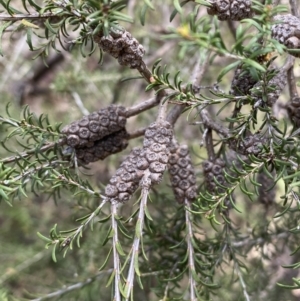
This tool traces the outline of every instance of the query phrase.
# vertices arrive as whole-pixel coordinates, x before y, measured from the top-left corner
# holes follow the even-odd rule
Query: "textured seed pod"
[[[277,69],[272,69],[274,70],[270,70],[270,72],[277,72],[274,77],[271,78],[267,84],[268,89],[266,102],[265,103],[267,106],[272,107],[275,103],[279,97],[287,83],[287,74],[285,70],[278,71]],[[257,82],[251,91],[251,95],[252,97],[257,99],[258,102],[263,103],[263,98],[262,96],[264,92],[262,87],[262,83],[261,82]],[[269,88],[273,89],[271,90],[273,91],[269,91]]]
[[[273,203],[276,196],[276,188],[274,185],[274,179],[270,178],[265,172],[261,171],[260,171],[257,176],[257,182],[262,185],[258,188],[258,202],[264,204],[265,206],[269,206]],[[274,172],[273,175],[275,175]]]
[[[243,69],[243,64],[239,64],[241,65],[238,65],[235,71],[234,76],[231,83],[231,88],[230,93],[236,96],[240,96],[249,94],[249,90],[253,88],[257,81],[253,78],[248,70]]]
[[[243,162],[248,163],[249,163],[249,161],[248,157],[238,153],[231,149],[230,149],[225,153],[224,158],[225,163],[226,161],[226,172],[232,176],[235,177],[237,176],[237,172],[234,170],[243,170]]]
[[[128,145],[128,134],[125,129],[120,131],[116,132],[104,137],[100,140],[95,142],[93,146],[91,147],[75,148],[75,152],[77,157],[82,163],[86,164],[100,160],[104,159],[110,155],[120,152],[125,149]]]
[[[140,155],[144,163],[143,168],[149,170],[152,184],[156,184],[160,182],[167,165],[169,158],[170,151],[169,148],[172,140],[173,132],[172,126],[168,121],[163,121],[163,122],[151,124],[147,129],[145,133],[143,144],[143,148]],[[140,167],[137,168],[141,169]]]
[[[222,21],[227,20],[233,20],[238,21],[252,16],[252,12],[251,8],[252,2],[249,0],[212,0],[211,5],[212,6],[207,9],[208,14],[211,15],[217,15],[218,19]]]
[[[196,177],[194,168],[192,164],[188,148],[186,145],[181,145],[181,146],[176,143],[172,143],[170,150],[171,153],[169,158],[168,167],[170,178],[171,183],[176,200],[179,203],[184,203],[185,199],[191,202],[196,198],[197,194]]]
[[[124,202],[128,200],[140,185],[151,185],[159,183],[161,181],[163,173],[166,168],[169,156],[169,146],[172,138],[173,132],[171,124],[165,121],[163,122],[151,124],[145,133],[144,146],[142,149],[137,148],[133,149],[131,153],[122,163],[116,173],[111,179],[105,190],[106,195],[111,202]],[[150,178],[143,178],[144,174],[149,174]]]
[[[220,193],[224,192],[224,189],[217,184],[216,181],[220,184],[222,185],[226,185],[226,181],[223,174],[224,167],[226,166],[225,162],[222,159],[218,158],[213,161],[206,160],[202,163],[206,186],[209,192],[213,194]]]
[[[137,171],[136,163],[139,159],[141,151],[142,150],[138,148],[134,148],[129,155],[122,163],[116,172],[116,173],[110,180],[109,184],[106,186],[105,193],[109,201],[114,202],[119,202],[117,203],[128,201],[132,195],[137,189],[139,185],[139,181],[142,179],[142,174]]]
[[[115,58],[117,58],[120,65],[128,66],[131,68],[138,68],[142,63],[142,58],[145,53],[143,46],[134,38],[133,38],[131,34],[123,28],[119,26],[120,27],[111,28],[108,36],[106,36],[101,32],[94,35],[94,40],[98,43],[100,48],[104,51],[107,52]]]
[[[231,149],[232,149],[239,154],[247,156],[251,155],[255,155],[255,156],[259,155],[262,151],[263,147],[263,144],[266,143],[266,139],[261,136],[258,134],[253,134],[249,133],[246,137],[241,140],[237,141],[231,140],[233,141],[229,141],[229,145]]]
[[[271,29],[272,33],[272,37],[288,48],[292,49],[296,49],[300,50],[300,19],[290,14],[285,14],[287,15],[278,15],[274,17],[274,22],[276,22],[272,27]],[[292,55],[296,57],[300,57],[300,51],[298,52],[288,52]]]
[[[295,97],[290,101],[288,102],[287,107],[288,114],[291,121],[295,126],[295,127],[299,128],[300,126],[300,97]]]
[[[92,147],[95,141],[98,141],[104,137],[110,134],[121,130],[125,127],[126,121],[125,108],[121,106],[110,105],[106,108],[100,110],[82,118],[81,120],[73,122],[63,128],[62,133],[66,135],[66,142],[69,146],[77,148],[80,147]]]

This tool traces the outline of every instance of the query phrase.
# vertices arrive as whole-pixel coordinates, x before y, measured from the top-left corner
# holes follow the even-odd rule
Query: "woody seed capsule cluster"
[[[136,164],[139,160],[141,149],[139,148],[134,148],[129,155],[122,163],[118,169],[115,174],[110,180],[109,184],[106,186],[105,193],[108,198],[111,202],[116,202],[118,203],[128,201],[132,195],[137,189],[139,184],[140,179],[141,179],[143,174],[138,172]]]
[[[97,141],[110,134],[121,130],[125,127],[126,121],[126,111],[125,107],[121,106],[110,105],[110,106],[104,109],[94,112],[78,121],[73,122],[63,128],[62,133],[66,135],[66,143],[70,146],[75,148],[82,147],[92,147],[95,141]]]
[[[270,107],[274,105],[276,102],[287,83],[287,75],[285,70],[281,70],[283,71],[280,71],[268,82],[267,87],[273,88],[272,89],[272,91],[268,91],[267,95],[266,104],[266,105]],[[254,89],[251,91],[251,95],[253,98],[257,98],[258,100],[262,100],[262,94],[265,92],[262,90],[262,86],[261,82],[258,82],[258,83],[254,85]],[[275,70],[271,70],[272,72]]]
[[[237,144],[232,144],[234,143],[230,142],[230,147],[238,153],[246,156],[250,155],[254,155],[256,156],[260,154],[263,148],[263,144],[266,140],[258,134],[253,134],[249,133],[243,140],[237,142]]]
[[[274,17],[274,22],[275,20],[276,24],[272,25],[271,32],[272,30],[272,37],[288,48],[292,49],[296,49],[300,50],[300,19],[290,14],[285,14],[287,15],[278,15]],[[296,57],[300,57],[300,51],[298,52],[288,52],[292,55]]]
[[[218,19],[222,21],[227,20],[231,20],[238,21],[252,16],[252,12],[251,8],[252,2],[249,0],[213,0],[211,3],[211,7],[208,8],[207,11],[209,15],[217,15]]]
[[[300,127],[300,97],[295,96],[289,103],[288,102],[287,109],[289,117],[292,122],[297,128]]]
[[[128,66],[131,68],[138,68],[142,63],[142,58],[145,53],[144,47],[127,31],[121,27],[111,27],[108,37],[102,34],[98,34],[94,36],[94,40],[98,43],[101,49],[105,52],[107,52],[115,58],[117,58],[120,65]]]
[[[253,88],[257,81],[253,78],[248,70],[243,69],[243,64],[239,64],[241,65],[238,65],[235,71],[233,79],[231,85],[231,89],[230,93],[236,96],[246,95],[249,94],[249,90]]]
[[[170,148],[170,152],[171,152],[168,163],[168,169],[172,186],[177,203],[184,203],[185,199],[191,202],[196,198],[197,194],[196,177],[194,168],[192,164],[191,159],[187,145],[181,145],[181,146],[174,142]]]
[[[258,175],[257,178],[257,182],[262,185],[258,188],[258,202],[263,204],[267,206],[273,203],[276,195],[276,189],[274,185],[274,179],[269,178],[265,172],[261,171]],[[271,189],[269,188],[274,187]]]
[[[213,194],[217,193],[221,193],[225,190],[217,184],[216,181],[222,185],[225,185],[226,183],[223,173],[223,170],[226,165],[224,161],[222,159],[218,158],[214,161],[206,160],[202,163],[204,174],[206,185],[209,192]]]
[[[76,157],[85,164],[93,162],[104,159],[110,155],[120,152],[125,149],[128,145],[128,134],[124,128],[123,130],[116,132],[104,137],[100,140],[96,141],[92,147],[75,148]]]
[[[169,158],[170,153],[169,148],[172,140],[173,132],[172,126],[168,121],[163,121],[159,123],[154,123],[150,125],[147,129],[145,133],[141,155],[140,161],[137,165],[138,169],[143,170],[149,169],[150,173],[151,183],[156,184],[160,182],[167,165]]]
[[[105,190],[105,194],[111,202],[123,202],[128,200],[138,187],[139,183],[146,171],[148,171],[150,175],[151,185],[156,184],[160,182],[167,165],[169,157],[169,145],[170,145],[173,133],[172,127],[169,122],[163,121],[163,122],[151,124],[146,130],[142,149],[134,148],[130,155],[126,158],[110,181]]]

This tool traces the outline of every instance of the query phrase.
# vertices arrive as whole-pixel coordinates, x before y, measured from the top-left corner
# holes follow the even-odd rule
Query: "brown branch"
[[[206,127],[211,129],[215,131],[223,138],[229,138],[230,134],[229,133],[229,129],[219,124],[212,120],[211,116],[209,116],[209,114],[206,109],[202,109],[200,112],[200,115],[202,119],[202,122]]]
[[[288,83],[289,89],[290,98],[292,99],[298,97],[299,97],[298,94],[297,89],[296,82],[294,74],[294,69],[292,68],[290,68],[287,72]]]
[[[140,73],[145,79],[148,83],[151,83],[152,78],[152,74],[151,72],[146,65],[144,61],[142,61],[142,63],[137,69]]]
[[[173,125],[174,125],[179,117],[182,113],[186,106],[185,104],[177,104],[171,109],[166,118],[167,121]]]
[[[214,161],[216,157],[215,155],[213,143],[212,132],[211,128],[207,128],[205,134],[205,143],[206,149],[208,156],[209,161]]]
[[[157,97],[152,97],[154,98],[151,98],[131,107],[126,110],[126,117],[128,118],[137,115],[141,113],[158,105],[160,101],[161,100]]]
[[[291,11],[292,15],[293,15],[299,18],[300,17],[299,13],[298,6],[299,5],[297,0],[289,0],[291,8]]]
[[[47,12],[49,13],[39,14],[16,14],[12,15],[6,14],[0,14],[0,21],[14,21],[12,22],[20,21],[24,19],[29,20],[37,20],[44,19],[52,17],[58,17],[56,16],[58,15],[51,12]]]
[[[129,140],[137,138],[143,136],[145,132],[147,129],[147,127],[143,127],[145,128],[141,128],[127,134],[129,135],[127,139]]]

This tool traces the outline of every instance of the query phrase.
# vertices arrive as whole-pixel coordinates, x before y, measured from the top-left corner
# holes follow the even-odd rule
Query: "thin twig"
[[[6,14],[0,14],[0,21],[14,21],[12,22],[20,21],[24,19],[31,20],[38,20],[53,17],[58,17],[56,16],[58,15],[51,12],[47,12],[49,13],[39,14],[16,14],[12,15]]]
[[[245,246],[249,247],[250,246],[262,245],[264,243],[268,241],[268,238],[272,238],[281,239],[289,237],[291,234],[291,232],[280,232],[282,233],[277,233],[271,234],[266,237],[259,237],[255,239],[246,238],[241,240],[232,242],[232,244],[231,245],[236,248],[244,247]]]
[[[200,111],[200,115],[202,119],[202,122],[206,127],[211,129],[215,131],[223,138],[228,138],[229,136],[229,129],[224,127],[221,125],[212,120],[212,119],[207,110],[203,109]]]
[[[294,69],[292,66],[287,72],[287,78],[289,89],[290,98],[292,99],[300,96],[298,96],[298,95],[296,82],[294,74]]]
[[[294,57],[290,55],[289,55],[287,59],[286,60],[285,64],[281,67],[280,71],[287,71],[293,66],[295,61],[295,57]]]
[[[118,203],[112,203],[111,206],[111,218],[112,222],[113,240],[113,251],[114,271],[115,275],[114,276],[114,281],[115,285],[114,290],[114,300],[117,301],[121,301],[121,297],[120,290],[121,283],[120,274],[121,274],[120,267],[120,261],[119,254],[117,248],[118,243],[119,245],[118,232],[118,227],[116,219]]]
[[[80,236],[84,228],[88,225],[98,216],[101,211],[102,207],[106,204],[107,200],[105,199],[103,199],[103,200],[100,204],[90,215],[73,233],[68,237],[71,238],[71,241],[75,241],[74,240],[78,235]]]
[[[205,137],[205,145],[208,156],[209,161],[214,161],[216,157],[214,149],[212,134],[212,130],[209,128],[208,127]]]
[[[73,91],[74,92],[71,92],[72,95],[76,104],[80,110],[83,115],[89,115],[89,112],[85,107],[78,93]]]
[[[82,282],[79,282],[75,284],[59,290],[48,294],[42,297],[41,297],[34,299],[30,300],[33,301],[41,301],[57,297],[60,297],[65,294],[71,292],[75,290],[78,290],[82,288],[87,285],[88,285],[97,280],[101,278],[107,274],[109,274],[114,270],[110,269],[108,270],[102,271],[93,277],[89,278],[86,280]]]
[[[174,125],[179,117],[182,113],[186,106],[185,104],[177,104],[170,110],[166,118],[166,119],[170,124]]]
[[[128,274],[127,276],[125,290],[125,300],[128,301],[132,293],[135,274],[135,264],[137,261],[142,234],[144,226],[145,209],[146,209],[149,191],[151,183],[150,176],[150,171],[146,170],[140,184],[142,187],[140,206],[139,211],[137,225],[135,233],[135,237],[133,243],[131,251],[131,256]]]
[[[299,4],[297,0],[289,0],[291,8],[291,11],[292,15],[293,15],[299,18],[300,17],[299,12],[299,8],[298,10]]]
[[[158,123],[162,122],[166,120],[167,107],[168,103],[167,101],[164,101],[164,97],[166,94],[164,90],[162,91],[160,91],[157,95],[157,97],[160,101],[160,103],[157,118],[156,122]]]
[[[151,83],[152,74],[151,72],[148,68],[144,62],[142,62],[142,63],[138,69],[137,69],[140,73],[145,79],[148,83]]]
[[[44,258],[47,253],[48,255],[49,251],[48,250],[44,250],[40,252],[31,257],[30,257],[23,262],[18,265],[12,269],[10,269],[6,272],[0,277],[0,285],[1,285],[5,282],[11,278],[16,275],[18,275],[24,270],[30,267],[37,262]]]
[[[235,269],[237,273],[238,277],[242,287],[244,296],[246,301],[251,301],[250,298],[249,293],[248,295],[247,289],[243,276],[241,272],[240,267],[236,261],[235,263]]]
[[[210,52],[207,52],[207,54],[204,60],[201,65],[197,65],[200,67],[198,68],[196,68],[193,73],[192,80],[193,85],[196,86],[200,84],[209,66],[210,54]]]
[[[14,162],[18,160],[27,158],[38,153],[41,153],[53,148],[57,147],[55,146],[60,146],[64,144],[65,143],[65,139],[60,139],[60,140],[55,142],[49,143],[43,146],[38,149],[33,149],[20,153],[19,155],[13,156],[0,160],[0,163],[10,163]]]
[[[132,139],[137,138],[143,136],[145,132],[147,129],[147,127],[142,127],[144,128],[141,128],[132,132],[128,133],[128,135],[129,135],[127,139],[129,140]]]
[[[142,102],[131,107],[126,110],[126,116],[127,118],[130,117],[137,115],[141,113],[158,105],[160,101],[161,100],[157,97],[153,97],[149,99]]]
[[[189,274],[190,294],[190,300],[192,301],[197,301],[195,289],[196,291],[196,282],[193,275],[194,275],[195,271],[195,265],[194,258],[195,254],[192,241],[193,241],[193,234],[191,216],[189,209],[191,209],[191,205],[189,201],[185,199],[185,205],[187,209],[185,211],[185,216],[186,222],[187,232],[186,236],[188,257],[189,267]]]

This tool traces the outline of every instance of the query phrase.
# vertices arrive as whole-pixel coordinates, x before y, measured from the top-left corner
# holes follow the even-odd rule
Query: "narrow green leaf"
[[[109,258],[110,258],[110,256],[112,252],[112,247],[111,247],[108,253],[108,255],[107,255],[105,260],[103,264],[100,266],[99,271],[101,271],[105,268]]]
[[[46,242],[48,243],[52,243],[52,240],[47,237],[46,237],[39,232],[37,232],[37,234],[39,237],[40,238]]]
[[[151,218],[147,205],[145,208],[145,214],[148,220],[153,221],[152,216]]]
[[[7,21],[9,22],[4,22],[0,27],[0,55],[3,56],[2,44],[2,40],[3,32],[4,34],[6,28],[12,24],[12,21]]]
[[[114,269],[110,276],[106,284],[106,287],[109,287],[114,279],[116,271]]]
[[[174,6],[177,11],[177,12],[181,14],[182,13],[182,9],[180,4],[179,1],[180,0],[174,0],[173,2]]]
[[[241,62],[237,61],[235,62],[231,64],[230,64],[221,70],[221,72],[218,77],[217,80],[218,82],[222,79],[225,74],[226,74],[231,70],[238,66],[240,63]]]
[[[138,219],[136,225],[135,229],[136,237],[139,238],[141,237],[141,223],[140,219]]]
[[[27,30],[27,37],[26,41],[31,51],[35,51],[34,50],[32,43],[32,30],[33,29],[29,28]]]
[[[139,276],[141,275],[139,269],[139,258],[137,253],[135,254],[134,255],[134,268],[137,275]]]
[[[255,68],[256,69],[261,71],[264,72],[266,71],[265,67],[261,65],[257,62],[253,60],[247,58],[242,60],[242,61],[246,64]]]
[[[57,244],[56,243],[53,247],[52,252],[52,260],[55,262],[57,262],[56,253],[56,248]]]
[[[155,10],[153,5],[150,0],[144,0],[145,4],[153,10]]]
[[[35,3],[36,2],[32,0],[28,0],[29,4],[32,6],[38,11],[42,9],[39,5]]]
[[[117,252],[120,254],[118,255],[125,256],[125,254],[119,241],[116,242],[116,246]]]

